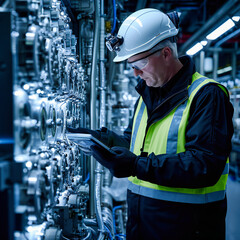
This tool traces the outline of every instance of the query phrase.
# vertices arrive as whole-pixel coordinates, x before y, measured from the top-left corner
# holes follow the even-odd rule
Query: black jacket
[[[185,152],[177,154],[164,154],[156,156],[154,163],[150,158],[143,159],[141,157],[136,166],[136,174],[138,178],[149,182],[171,187],[196,188],[211,186],[217,182],[223,171],[227,158],[231,150],[231,140],[233,132],[232,118],[233,114],[233,108],[226,94],[215,84],[208,84],[200,89],[196,95],[191,106],[189,120],[186,131],[186,137]],[[190,240],[197,239],[224,239],[225,229],[226,200],[203,205],[197,204],[190,204],[176,203],[152,199],[134,194],[129,191],[128,196],[129,219],[127,229],[127,240],[152,239],[160,240],[165,239]],[[147,107],[148,115],[148,126],[164,117],[180,102],[188,97],[187,86],[192,82],[192,76],[195,72],[195,68],[191,58],[186,56],[179,59],[183,64],[183,68],[168,82],[163,87],[155,88],[148,87],[142,79],[136,89],[143,99]],[[124,133],[126,139],[130,139],[132,126],[132,121]]]

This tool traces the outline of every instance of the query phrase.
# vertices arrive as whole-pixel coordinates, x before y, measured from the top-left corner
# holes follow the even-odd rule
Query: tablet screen
[[[79,133],[67,133],[66,135],[69,140],[74,142],[79,145],[80,148],[85,152],[90,153],[91,151],[91,145],[95,144],[103,148],[111,153],[115,153],[109,147],[96,138],[94,138],[91,134]]]

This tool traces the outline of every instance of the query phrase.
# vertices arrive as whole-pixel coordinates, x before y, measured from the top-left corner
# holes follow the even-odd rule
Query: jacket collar
[[[191,84],[192,80],[192,76],[195,72],[195,66],[193,62],[189,56],[184,56],[179,58],[179,59],[183,65],[183,66],[176,75],[171,78],[166,84],[161,87],[153,88],[155,87],[148,87],[145,82],[142,78],[136,87],[136,91],[142,96],[144,101],[147,106],[150,105],[152,106],[155,100],[156,100],[155,96],[157,96],[162,99],[164,99],[169,96],[181,90],[186,89],[187,89],[188,85]],[[154,96],[154,99],[151,99],[151,96]]]

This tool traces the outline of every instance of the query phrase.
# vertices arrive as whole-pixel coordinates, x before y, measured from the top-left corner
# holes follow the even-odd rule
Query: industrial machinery
[[[111,21],[117,21],[104,14],[104,1],[100,1],[36,0],[16,0],[1,3],[0,14],[1,35],[0,46],[1,111],[0,150],[1,155],[0,166],[0,225],[1,239],[42,239],[49,240],[72,239],[125,239],[125,228],[127,216],[127,206],[124,198],[119,202],[111,192],[111,184],[116,182],[108,171],[99,164],[91,157],[84,155],[76,144],[68,140],[65,134],[67,126],[76,127],[86,127],[94,129],[99,127],[106,126],[121,133],[127,125],[132,113],[133,105],[136,97],[128,91],[129,82],[137,80],[126,77],[128,73],[122,64],[115,67],[110,66],[106,69],[106,58],[105,39],[106,31],[111,30]],[[110,77],[106,79],[106,70]],[[115,71],[117,78],[113,78]]]

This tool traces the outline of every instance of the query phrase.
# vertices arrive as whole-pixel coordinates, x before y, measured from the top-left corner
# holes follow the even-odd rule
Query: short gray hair
[[[166,39],[160,42],[151,49],[148,51],[153,52],[154,52],[158,50],[159,48],[159,50],[164,48],[165,47],[169,47],[171,49],[172,53],[175,58],[178,58],[177,45],[175,42],[170,41],[170,39]]]

